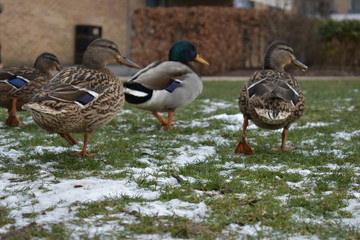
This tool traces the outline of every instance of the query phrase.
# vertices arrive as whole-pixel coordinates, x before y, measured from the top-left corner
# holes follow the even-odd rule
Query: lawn
[[[166,132],[149,112],[138,110],[126,105],[116,118],[93,134],[88,149],[98,155],[88,158],[79,158],[69,155],[70,150],[81,149],[82,144],[70,148],[66,141],[37,127],[27,112],[18,114],[27,126],[20,128],[5,127],[6,109],[0,109],[0,239],[241,239],[360,239],[360,79],[343,81],[304,81],[300,82],[306,97],[306,110],[304,116],[289,129],[288,145],[297,147],[293,152],[277,152],[270,149],[280,144],[282,130],[272,131],[257,128],[251,122],[246,137],[256,153],[250,157],[232,153],[239,139],[243,119],[237,107],[237,96],[243,85],[242,81],[217,81],[205,82],[203,94],[190,105],[178,111],[174,118],[177,126]],[[74,134],[81,141],[82,134]]]

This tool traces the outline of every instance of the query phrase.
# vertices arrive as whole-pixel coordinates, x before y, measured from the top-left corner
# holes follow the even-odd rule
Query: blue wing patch
[[[177,88],[181,86],[181,81],[177,80],[175,80],[171,79],[171,83],[169,85],[165,90],[169,92],[170,93],[171,93]]]
[[[75,103],[83,107],[84,106],[94,100],[99,94],[95,92],[91,91],[89,91],[85,93],[79,100],[75,101]]]
[[[24,78],[19,76],[15,76],[14,78],[7,80],[7,83],[13,87],[18,89],[23,87],[28,84],[29,80],[28,80]]]
[[[86,93],[83,97],[78,100],[78,102],[82,104],[83,105],[85,105],[92,101],[95,97],[92,95],[88,93]]]

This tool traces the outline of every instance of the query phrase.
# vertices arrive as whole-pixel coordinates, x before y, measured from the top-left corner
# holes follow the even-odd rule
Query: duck
[[[84,133],[84,137],[83,146],[81,151],[73,152],[71,154],[79,157],[84,156],[88,158],[97,154],[86,151],[92,132],[109,122],[122,108],[124,101],[123,87],[119,77],[109,70],[106,66],[111,63],[117,63],[132,68],[140,68],[140,66],[123,55],[116,44],[111,40],[103,38],[99,38],[92,41],[87,47],[83,55],[83,59],[82,64],[70,67],[59,72],[36,94],[30,102],[23,106],[32,116],[36,124],[50,133],[56,133],[65,139],[72,145],[79,143],[71,133]]]
[[[166,131],[168,130],[175,124],[172,120],[176,110],[187,105],[195,100],[200,94],[203,88],[203,84],[199,72],[190,62],[197,62],[206,65],[210,64],[198,54],[196,48],[192,42],[183,40],[174,43],[170,49],[167,61],[157,61],[150,64],[138,72],[124,84],[125,101],[136,108],[151,111],[154,116],[158,119],[160,123],[164,125]],[[167,112],[168,118],[162,116],[157,112]]]
[[[287,42],[278,40],[271,43],[267,48],[264,55],[264,60],[263,69],[255,72],[250,76],[249,81],[245,83],[238,98],[238,103],[240,111],[243,115],[244,119],[242,129],[242,134],[239,142],[235,150],[235,154],[241,154],[250,155],[255,153],[246,140],[246,130],[250,120],[260,128],[274,130],[283,128],[282,135],[281,146],[273,148],[273,150],[293,151],[296,147],[287,147],[286,142],[288,132],[291,125],[303,115],[305,108],[305,100],[304,95],[297,80],[289,73],[285,71],[287,65],[292,65],[301,70],[305,71],[309,68],[296,58],[292,47]]]
[[[17,111],[22,111],[22,106],[30,100],[50,79],[53,71],[60,71],[60,63],[56,55],[46,52],[44,52],[37,57],[34,63],[33,67],[26,67],[24,66],[7,68],[0,70],[0,107],[8,109],[8,117],[4,124],[8,126],[22,126],[24,125],[19,119],[17,115]]]

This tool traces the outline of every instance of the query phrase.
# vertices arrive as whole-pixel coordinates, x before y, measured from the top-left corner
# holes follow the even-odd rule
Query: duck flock
[[[140,68],[140,66],[123,55],[113,41],[101,37],[91,42],[84,53],[82,65],[61,69],[58,57],[51,53],[44,53],[38,56],[33,67],[13,67],[0,70],[0,106],[9,110],[5,125],[20,128],[23,124],[17,116],[17,111],[27,110],[37,125],[50,133],[56,133],[73,146],[79,142],[71,133],[84,133],[83,149],[79,152],[71,152],[75,156],[91,156],[96,155],[87,151],[87,147],[92,133],[98,128],[106,124],[121,110],[125,101],[135,108],[151,111],[154,116],[163,124],[166,130],[170,130],[174,124],[173,119],[176,110],[187,105],[193,101],[202,93],[203,85],[199,71],[190,62],[194,62],[209,65],[207,61],[200,57],[193,43],[186,41],[178,41],[170,48],[168,61],[157,61],[140,70],[123,85],[118,77],[105,66],[109,64],[116,63],[132,68]],[[287,151],[295,148],[286,146],[286,137],[291,124],[301,117],[304,111],[304,96],[296,79],[284,70],[286,66],[292,64],[302,70],[307,70],[307,66],[297,60],[290,45],[282,41],[274,41],[268,47],[265,53],[263,69],[255,72],[241,90],[238,100],[240,110],[244,116],[242,133],[239,143],[234,150],[236,154],[255,154],[245,139],[249,119],[259,127],[269,129],[283,129],[281,146],[273,149]],[[159,112],[167,112],[167,118],[163,117]],[[54,75],[50,74],[55,70],[59,71]]]

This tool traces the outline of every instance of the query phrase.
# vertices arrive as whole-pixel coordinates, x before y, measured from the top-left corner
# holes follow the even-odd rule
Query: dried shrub
[[[200,55],[210,62],[210,67],[199,66],[202,74],[217,74],[235,69],[246,68],[260,68],[262,65],[263,54],[267,46],[271,41],[280,39],[286,41],[290,40],[290,44],[295,43],[294,49],[304,50],[309,47],[310,37],[301,35],[312,30],[303,31],[306,27],[313,29],[313,24],[309,24],[304,17],[300,25],[299,19],[293,16],[266,11],[262,11],[251,9],[242,9],[226,7],[206,7],[202,6],[186,8],[176,7],[162,8],[164,7],[139,9],[134,12],[132,22],[132,35],[131,42],[132,58],[141,64],[146,65],[153,61],[160,60],[166,60],[169,49],[173,43],[179,40],[188,40],[193,42],[197,48]],[[306,40],[301,47],[300,42]]]

